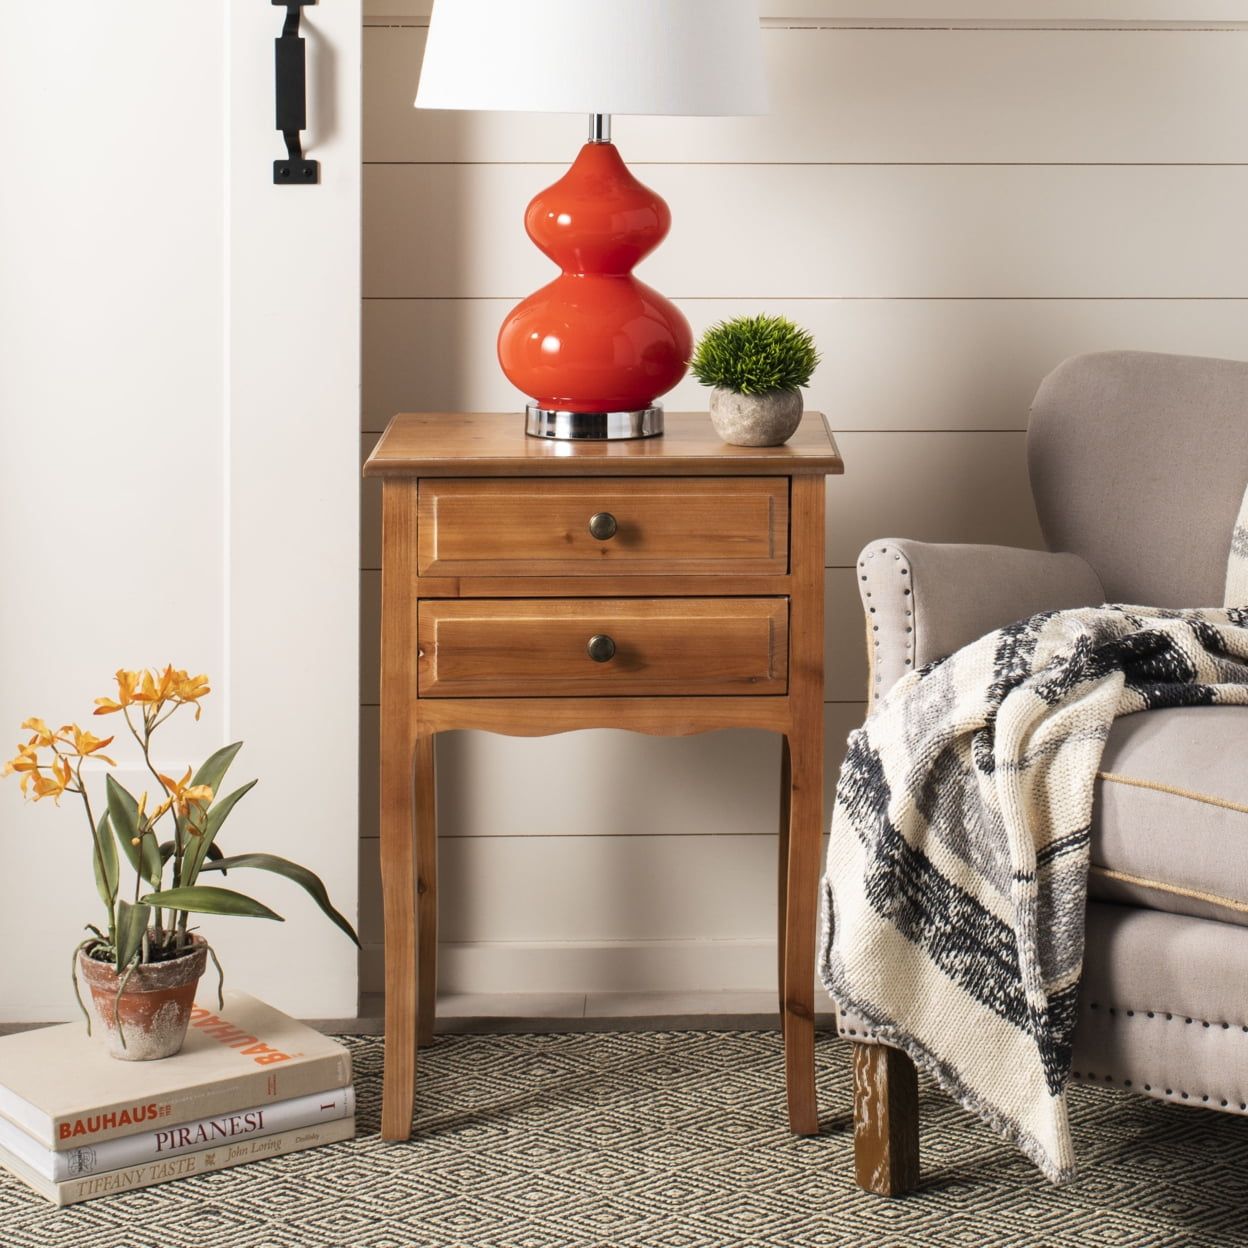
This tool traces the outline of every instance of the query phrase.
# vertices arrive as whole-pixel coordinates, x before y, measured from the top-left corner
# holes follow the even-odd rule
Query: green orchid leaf
[[[210,807],[204,820],[204,829],[199,836],[190,835],[183,865],[183,885],[193,885],[197,879],[206,857],[210,856],[218,832],[235,805],[258,782],[253,779]]]
[[[283,921],[282,917],[258,901],[231,890],[208,886],[193,886],[167,889],[144,897],[142,901],[168,908],[196,913],[262,918]]]
[[[143,937],[147,929],[151,913],[151,906],[142,902],[133,904],[119,898],[116,943],[116,970],[120,975],[139,952]]]
[[[223,747],[208,757],[194,773],[189,782],[191,786],[209,785],[215,797],[232,762],[242,748],[243,742],[239,741]],[[187,835],[187,820],[184,816],[175,811],[174,816],[176,826],[179,833],[185,840]]]
[[[154,889],[159,889],[162,881],[163,867],[159,846],[155,835],[150,829],[144,834],[140,851],[143,858],[146,880]]]
[[[320,878],[310,870],[284,858],[264,853],[246,853],[225,858],[205,865],[202,870],[209,871],[248,867],[269,871],[283,876],[304,888],[316,902],[322,911],[335,924],[359,947],[360,941],[352,925],[331,903],[326,889]]]
[[[100,817],[95,834],[96,849],[92,855],[97,890],[111,916],[119,887],[119,862],[116,846],[110,828],[110,817],[107,809]]]
[[[159,846],[162,864],[167,864],[176,852],[176,846],[173,840],[163,841]],[[224,853],[214,842],[208,845],[207,854],[209,858],[218,860],[224,857]],[[187,854],[191,851],[188,847]],[[184,855],[184,864],[186,859]]]
[[[106,778],[106,787],[109,818],[118,842],[132,868],[154,888],[158,888],[161,880],[162,864],[155,836],[149,833],[143,836],[141,846],[133,845],[134,840],[139,838],[139,817],[137,800],[109,774]]]
[[[106,778],[106,789],[109,819],[118,843],[130,865],[136,872],[140,871],[140,859],[138,849],[132,842],[138,835],[137,801],[110,774]]]
[[[216,751],[205,760],[194,774],[190,782],[191,786],[208,785],[216,795],[232,762],[242,747],[243,742],[239,741],[225,746]]]
[[[162,863],[166,865],[176,852],[176,846],[173,839],[160,843],[160,851]],[[224,857],[223,851],[213,843],[208,846],[207,853],[208,858],[220,859]],[[183,870],[185,874],[185,865],[195,844],[195,838],[190,838],[192,843],[184,855],[184,865]]]

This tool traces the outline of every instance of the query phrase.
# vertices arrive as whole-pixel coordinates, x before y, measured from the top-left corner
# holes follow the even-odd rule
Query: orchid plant
[[[66,793],[80,799],[91,834],[93,870],[106,917],[101,924],[87,924],[89,935],[74,951],[75,981],[78,953],[113,964],[120,979],[118,996],[135,966],[176,958],[192,950],[191,914],[243,916],[281,921],[282,917],[260,901],[231,889],[199,883],[201,874],[249,867],[279,874],[304,888],[330,920],[358,945],[359,939],[349,921],[335,909],[320,878],[299,864],[264,852],[225,856],[217,838],[229,813],[256,783],[253,779],[221,798],[217,794],[243,742],[224,746],[178,779],[159,770],[152,760],[152,737],[173,715],[190,706],[199,720],[202,700],[210,691],[208,676],[167,668],[116,672],[117,696],[96,698],[95,716],[121,715],[155,783],[136,798],[109,773],[105,779],[106,806],[96,817],[83,770],[92,760],[117,765],[104,751],[116,737],[101,738],[71,722],[53,730],[42,718],[28,718],[21,726],[30,736],[4,766],[3,775],[18,774],[23,795],[36,802],[49,797],[57,805]],[[121,857],[133,870],[133,882],[122,896]],[[219,975],[221,966],[208,945]]]

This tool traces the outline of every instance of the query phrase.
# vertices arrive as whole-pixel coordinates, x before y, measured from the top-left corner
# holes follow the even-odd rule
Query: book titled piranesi
[[[98,1040],[89,1038],[81,1021],[0,1038],[0,1114],[45,1149],[64,1152],[222,1115],[346,1087],[351,1083],[351,1060],[345,1047],[244,993],[228,991],[219,1010],[215,998],[195,1005],[183,1050],[172,1058],[147,1062],[123,1062],[110,1057]]]
[[[228,1168],[349,1140],[355,1135],[354,1116],[255,1138],[247,1138],[170,1157],[72,1178],[57,1182],[48,1178],[19,1157],[0,1146],[0,1166],[8,1170],[55,1204],[62,1206]]]
[[[61,1151],[45,1148],[19,1128],[0,1117],[0,1147],[44,1178],[59,1183],[76,1177],[163,1160],[214,1146],[236,1145],[247,1139],[253,1139],[353,1117],[355,1105],[354,1087],[348,1086],[179,1124],[170,1124],[151,1131]]]

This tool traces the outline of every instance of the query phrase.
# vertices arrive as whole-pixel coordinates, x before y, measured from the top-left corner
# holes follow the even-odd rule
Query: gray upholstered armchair
[[[1248,363],[1116,351],[1063,362],[1041,385],[1032,409],[1028,437],[1029,474],[1045,538],[1053,553],[984,546],[936,545],[890,539],[873,542],[860,556],[859,584],[867,617],[873,696],[904,674],[1012,621],[1045,610],[1113,602],[1172,607],[1221,606],[1231,533],[1248,479]],[[1094,806],[1085,963],[1075,1041],[1074,1076],[1177,1103],[1248,1115],[1248,710],[1237,707],[1192,707],[1131,715],[1117,721],[1106,745]],[[872,1190],[895,1195],[918,1182],[918,1126],[914,1068],[901,1052],[872,1044],[858,1021],[843,1016],[842,1032],[855,1043],[855,1138],[858,1182]]]

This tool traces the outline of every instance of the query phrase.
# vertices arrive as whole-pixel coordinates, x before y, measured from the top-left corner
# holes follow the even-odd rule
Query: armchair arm
[[[885,691],[905,673],[951,653],[992,630],[1042,611],[1102,604],[1105,592],[1095,571],[1081,556],[985,545],[933,544],[886,538],[864,547],[858,562],[859,589],[866,615],[871,698]]]

